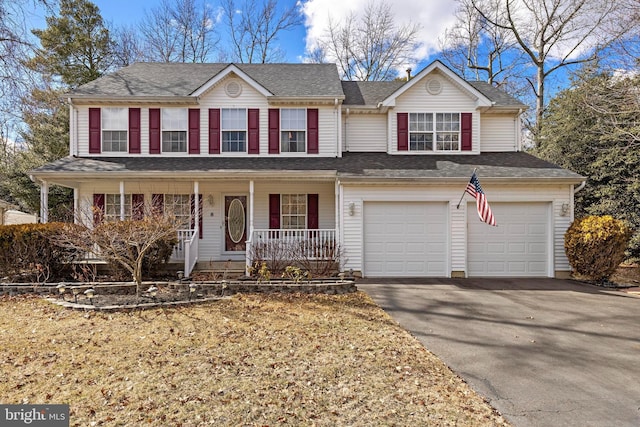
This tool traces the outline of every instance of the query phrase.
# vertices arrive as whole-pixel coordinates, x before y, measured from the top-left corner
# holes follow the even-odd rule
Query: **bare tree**
[[[102,222],[102,212],[98,210],[84,211],[76,214],[76,224],[66,224],[59,234],[54,237],[55,244],[63,248],[71,248],[88,253],[94,253],[105,261],[121,266],[131,274],[132,281],[136,283],[136,294],[140,296],[145,258],[153,251],[162,251],[166,260],[171,254],[171,250],[177,242],[177,230],[183,224],[171,215],[160,215],[142,207],[137,207],[141,217],[136,220],[130,220],[110,222]],[[144,209],[145,215],[140,211]]]
[[[472,0],[473,6],[487,23],[510,32],[535,69],[535,77],[527,80],[536,97],[536,121],[534,131],[534,139],[539,133],[545,106],[545,85],[550,76],[559,69],[595,60],[601,50],[628,34],[633,27],[633,16],[638,7],[638,0]]]
[[[281,61],[284,57],[284,53],[278,47],[276,43],[281,33],[292,29],[302,24],[302,17],[296,5],[278,11],[276,0],[265,0],[261,3],[256,0],[243,0],[239,3],[235,0],[224,0],[223,4],[224,16],[232,50],[230,54],[232,60],[242,63],[265,63]]]
[[[398,75],[398,71],[416,61],[414,54],[418,45],[417,40],[419,24],[411,23],[399,26],[395,19],[391,5],[384,2],[369,2],[361,17],[352,12],[341,21],[330,20],[324,35],[318,40],[319,50],[324,53],[324,57],[337,63],[341,76],[346,79],[363,81],[374,80],[391,80]]]
[[[497,86],[502,86],[513,77],[522,64],[523,55],[512,33],[506,29],[489,24],[480,14],[473,5],[473,0],[459,0],[459,6],[455,13],[456,21],[454,26],[446,30],[444,36],[439,42],[443,59],[448,65],[465,78],[484,81]],[[489,0],[495,3],[496,0]]]
[[[147,60],[163,62],[187,62],[200,63],[208,61],[218,40],[214,27],[215,19],[212,9],[205,3],[198,4],[195,0],[176,0],[173,4],[168,0],[162,0],[159,5],[146,14],[140,25],[143,45]]]
[[[122,26],[110,31],[113,39],[114,47],[115,64],[118,68],[127,66],[140,61],[144,61],[145,57],[144,49],[142,48],[141,41],[133,26]]]

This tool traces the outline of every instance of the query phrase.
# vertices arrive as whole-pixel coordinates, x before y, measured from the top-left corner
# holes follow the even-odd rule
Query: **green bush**
[[[576,273],[590,280],[601,280],[609,278],[623,260],[633,231],[622,221],[616,219],[608,215],[603,216],[589,216],[575,220],[565,234],[565,252],[572,267]]]
[[[56,242],[55,238],[67,224],[59,223],[48,223],[46,224],[28,224],[0,226],[0,277],[7,277],[11,280],[24,280],[42,282],[66,277],[70,271],[69,264],[83,255],[76,250],[59,246]]]

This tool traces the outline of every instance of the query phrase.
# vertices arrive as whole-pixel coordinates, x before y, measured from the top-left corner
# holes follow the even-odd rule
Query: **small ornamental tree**
[[[575,272],[584,277],[593,280],[601,280],[608,279],[623,260],[631,235],[631,229],[622,221],[608,215],[603,216],[589,216],[577,219],[573,222],[565,234],[565,251],[571,265]]]
[[[67,224],[57,238],[58,245],[78,248],[88,253],[94,253],[107,262],[121,266],[130,273],[133,281],[136,285],[136,295],[140,296],[143,272],[145,266],[148,270],[150,266],[144,264],[166,262],[171,255],[173,248],[177,243],[177,231],[182,224],[171,216],[155,215],[149,215],[139,220],[130,220],[110,222],[103,222],[94,227],[89,226],[82,222],[75,224]]]

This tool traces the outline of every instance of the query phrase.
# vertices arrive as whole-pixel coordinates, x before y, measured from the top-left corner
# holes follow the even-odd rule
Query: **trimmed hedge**
[[[0,278],[8,277],[14,280],[23,280],[39,282],[45,282],[66,277],[69,272],[68,265],[83,255],[78,250],[62,248],[55,243],[54,237],[59,234],[66,224],[62,223],[48,223],[46,224],[28,224],[0,226]]]
[[[597,281],[609,278],[624,259],[626,250],[633,231],[622,221],[607,215],[605,216],[589,216],[575,220],[565,234],[565,252],[572,267],[576,273],[588,279]]]

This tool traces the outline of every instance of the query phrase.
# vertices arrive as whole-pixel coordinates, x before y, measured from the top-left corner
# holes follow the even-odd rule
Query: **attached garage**
[[[551,236],[550,217],[551,203],[495,203],[490,204],[499,227],[489,226],[479,220],[474,203],[468,204],[467,228],[468,232],[467,247],[467,265],[469,277],[497,277],[501,276],[522,277],[546,277],[550,275],[549,263],[550,259],[550,242]]]
[[[373,277],[447,277],[448,244],[447,204],[428,202],[365,202],[363,211],[364,221],[364,276]]]

